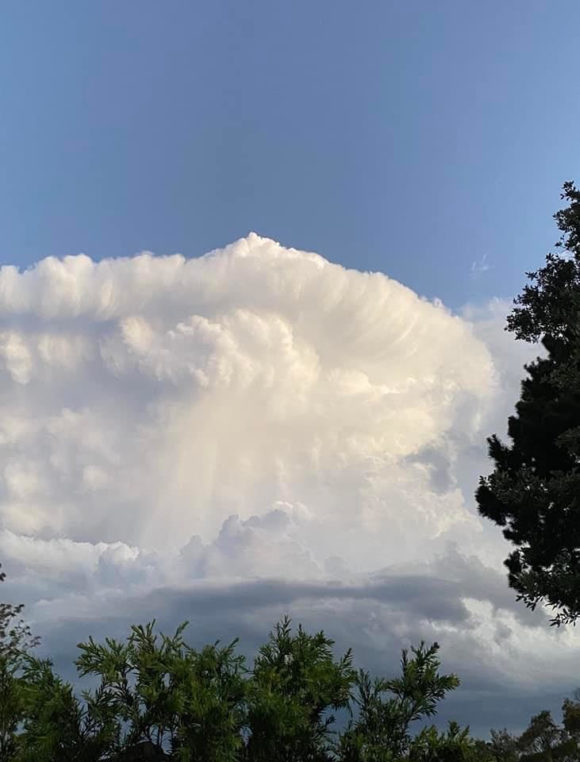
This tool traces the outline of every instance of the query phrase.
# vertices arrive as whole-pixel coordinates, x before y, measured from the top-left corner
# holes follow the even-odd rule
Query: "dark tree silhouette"
[[[564,185],[562,197],[569,205],[554,216],[562,233],[556,253],[549,253],[544,268],[527,274],[530,282],[514,302],[516,306],[508,318],[507,327],[518,339],[542,343],[546,354],[525,367],[527,373],[515,414],[508,421],[509,444],[504,443],[495,435],[488,440],[490,457],[495,461],[495,469],[490,476],[481,478],[476,497],[480,513],[504,528],[502,533],[516,548],[506,560],[509,584],[530,608],[542,601],[556,611],[552,623],[574,622],[580,613],[580,403],[580,193],[572,182]]]

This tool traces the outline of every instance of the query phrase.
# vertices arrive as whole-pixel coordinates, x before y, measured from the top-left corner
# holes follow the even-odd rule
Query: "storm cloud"
[[[387,673],[395,671],[399,648],[422,638],[440,641],[445,666],[463,676],[465,697],[486,697],[497,709],[484,715],[491,724],[504,725],[509,701],[532,707],[534,695],[566,695],[579,646],[574,632],[549,629],[545,612],[530,613],[513,599],[500,564],[508,549],[497,530],[481,522],[472,500],[478,474],[487,472],[485,436],[503,430],[518,393],[523,362],[535,353],[502,332],[507,306],[498,302],[453,314],[440,303],[427,301],[384,274],[356,272],[253,234],[201,258],[139,256],[95,262],[86,256],[47,258],[25,272],[5,265],[0,271],[0,557],[9,575],[11,596],[26,603],[35,629],[63,654],[88,633],[117,634],[131,622],[156,618],[167,626],[191,618],[194,638],[246,636],[250,648],[284,612],[329,632],[342,647],[353,646],[359,661]]]

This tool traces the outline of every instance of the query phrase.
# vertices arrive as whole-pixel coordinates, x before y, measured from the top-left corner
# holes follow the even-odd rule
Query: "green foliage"
[[[469,728],[461,729],[459,725],[452,721],[445,733],[439,733],[435,727],[431,726],[422,730],[411,743],[409,757],[409,762],[467,762],[484,759],[485,748],[478,747],[469,735]]]
[[[0,603],[0,760],[9,760],[15,752],[15,732],[25,713],[24,689],[21,676],[27,652],[38,644],[38,639],[32,636],[29,628],[20,616],[24,606],[20,604]],[[5,574],[0,571],[0,582],[5,581]]]
[[[550,712],[544,710],[532,718],[529,726],[520,737],[517,742],[517,746],[521,753],[519,758],[520,762],[537,762],[557,760],[568,761],[580,759],[580,751],[577,738],[569,733],[566,724],[566,713],[570,711],[577,713],[580,709],[580,705],[565,700],[563,707],[565,719],[563,727],[558,727],[553,720]]]
[[[76,664],[80,678],[90,677],[93,687],[79,695],[55,673],[51,661],[32,657],[29,650],[36,642],[20,618],[22,607],[5,605],[0,654],[0,761],[5,762],[163,762],[343,762],[537,762],[541,760],[580,761],[580,694],[563,702],[563,726],[556,726],[549,712],[539,712],[519,739],[504,731],[491,731],[491,742],[472,739],[468,730],[451,721],[445,732],[424,723],[436,714],[439,702],[460,684],[455,674],[440,674],[439,644],[402,650],[400,675],[393,678],[371,677],[367,671],[354,669],[350,650],[337,659],[333,652],[334,642],[321,631],[310,635],[300,626],[294,631],[287,617],[278,623],[256,655],[251,670],[237,650],[237,640],[225,646],[217,642],[197,650],[184,642],[185,622],[170,636],[156,633],[155,622],[131,628],[127,639],[81,642]],[[335,730],[335,713],[351,716],[341,733]]]
[[[553,748],[559,745],[563,739],[561,730],[555,724],[549,711],[544,710],[532,718],[529,726],[520,737],[518,741],[518,747],[523,753],[520,759],[532,762],[532,760],[549,758]]]
[[[527,273],[531,282],[515,301],[516,306],[508,318],[507,328],[523,341],[542,341],[547,354],[526,366],[527,378],[523,381],[521,397],[508,423],[509,445],[502,443],[495,434],[488,440],[490,457],[495,461],[495,471],[481,480],[476,496],[480,513],[504,528],[503,535],[516,547],[506,560],[509,584],[530,608],[543,601],[557,611],[552,623],[573,622],[580,614],[580,382],[580,193],[572,183],[565,183],[563,195],[569,205],[555,215],[562,237],[558,245],[561,253],[548,255],[546,265],[536,272]]]
[[[564,700],[562,708],[563,716],[563,727],[567,734],[578,742],[580,742],[580,692],[577,691],[574,696],[575,700],[567,699]]]
[[[518,744],[518,739],[511,734],[505,729],[499,731],[491,730],[491,741],[488,746],[490,752],[493,760],[497,760],[497,762],[515,762],[519,759]]]
[[[338,660],[333,653],[333,642],[322,632],[308,634],[301,626],[293,632],[289,618],[281,621],[258,652],[251,671],[236,650],[237,641],[223,647],[218,642],[196,651],[184,641],[185,623],[171,637],[156,633],[154,624],[132,627],[127,640],[88,641],[79,645],[80,653],[76,663],[80,676],[93,678],[94,688],[79,695],[55,673],[50,661],[32,657],[26,650],[11,649],[13,721],[5,726],[1,762],[222,762],[334,762],[527,762],[580,760],[580,697],[564,700],[562,727],[555,724],[549,712],[539,712],[519,739],[504,731],[492,731],[489,743],[471,738],[469,730],[452,721],[444,732],[424,723],[436,713],[439,702],[460,684],[456,675],[439,673],[438,645],[423,644],[402,653],[400,676],[393,678],[372,678],[365,670],[354,671],[350,650]],[[334,731],[334,712],[349,711],[350,719],[342,733]]]
[[[15,731],[24,715],[24,704],[22,686],[18,675],[20,658],[3,654],[0,657],[0,760],[9,760],[15,751]]]
[[[459,685],[459,679],[454,675],[439,675],[438,644],[434,644],[428,649],[422,642],[418,648],[413,648],[411,658],[407,650],[403,651],[401,663],[401,677],[389,680],[378,678],[372,679],[368,673],[362,670],[358,673],[356,685],[357,691],[355,702],[358,708],[358,714],[340,740],[340,758],[348,762],[390,762],[404,758],[413,746],[409,726],[416,721],[435,715],[437,703],[444,698],[445,694]],[[421,743],[426,744],[428,739],[424,737]]]
[[[348,707],[350,690],[355,678],[350,651],[337,661],[333,660],[333,642],[321,632],[309,636],[300,625],[297,634],[292,633],[290,620],[286,618],[278,624],[265,645],[261,647],[255,661],[248,697],[248,726],[249,736],[246,759],[256,762],[267,762],[275,758],[283,762],[324,762],[331,759],[329,752],[330,729],[335,719],[330,711]]]
[[[237,641],[225,646],[215,643],[197,651],[184,642],[185,623],[171,636],[157,634],[153,623],[132,627],[127,640],[88,641],[79,645],[80,653],[76,663],[80,677],[92,677],[96,687],[76,697],[72,687],[55,675],[51,662],[20,653],[16,677],[18,716],[5,733],[10,742],[0,759],[13,762],[85,762],[171,759],[182,762],[271,762],[324,762],[412,759],[421,762],[436,748],[442,760],[450,759],[451,749],[468,748],[467,733],[454,726],[444,735],[430,729],[411,739],[409,724],[434,714],[438,702],[459,683],[455,675],[439,676],[438,645],[403,651],[401,677],[372,680],[367,673],[354,671],[351,651],[335,659],[332,641],[322,631],[311,635],[300,626],[293,632],[289,618],[282,619],[258,652],[251,670],[246,667],[244,657],[236,653]],[[352,719],[343,735],[333,732],[336,711],[350,711]],[[352,692],[358,692],[353,705]]]
[[[51,661],[35,659],[30,656],[26,661],[21,680],[23,688],[24,708],[23,728],[18,737],[17,751],[14,756],[15,762],[30,762],[56,760],[71,762],[82,759],[88,762],[100,759],[100,752],[103,747],[98,744],[98,738],[91,738],[89,731],[90,725],[87,721],[88,712],[82,708],[73,691],[72,686],[62,681],[53,671]]]
[[[184,761],[202,759],[208,762],[228,762],[235,759],[242,744],[243,703],[245,695],[244,658],[235,654],[235,642],[222,648],[216,643],[197,652],[183,641],[183,634],[186,624],[181,625],[173,636],[156,635],[153,622],[145,626],[133,627],[125,644],[109,638],[103,645],[91,640],[79,646],[82,655],[76,661],[80,676],[95,675],[101,682],[95,692],[85,694],[85,698],[108,738],[108,743],[114,753],[143,744],[160,754],[162,750],[170,750],[174,759]]]

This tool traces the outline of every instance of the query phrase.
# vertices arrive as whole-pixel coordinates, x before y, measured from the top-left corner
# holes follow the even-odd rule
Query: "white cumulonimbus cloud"
[[[232,513],[244,519],[271,511],[280,501],[289,505],[323,552],[348,556],[355,565],[382,562],[375,552],[360,552],[352,533],[390,531],[395,549],[408,542],[407,530],[421,520],[421,536],[430,539],[470,519],[458,494],[447,488],[444,502],[428,488],[432,466],[419,457],[426,451],[444,447],[447,432],[473,433],[494,392],[494,366],[489,352],[466,322],[382,275],[349,271],[312,254],[304,254],[252,235],[223,250],[198,259],[144,255],[129,259],[94,262],[84,256],[44,260],[23,274],[5,266],[0,272],[1,447],[3,467],[2,519],[5,530],[44,538],[63,537],[85,542],[120,541],[156,549],[181,546],[190,535],[212,538]]]
[[[440,303],[427,301],[383,274],[356,272],[253,234],[201,258],[141,256],[95,262],[85,256],[45,259],[23,273],[12,266],[0,268],[0,559],[39,623],[89,615],[97,600],[100,612],[126,598],[140,615],[139,600],[158,587],[202,597],[235,585],[260,608],[299,600],[332,600],[348,621],[362,622],[369,649],[377,623],[398,611],[391,637],[411,635],[410,622],[419,620],[435,637],[450,631],[458,653],[469,653],[474,638],[496,650],[509,642],[524,659],[526,632],[536,629],[517,612],[499,574],[506,547],[477,516],[472,497],[478,473],[486,472],[485,436],[504,427],[528,353],[501,331],[506,307],[499,303],[454,315]],[[285,581],[285,588],[264,587],[263,580]],[[419,596],[412,579],[429,592]]]

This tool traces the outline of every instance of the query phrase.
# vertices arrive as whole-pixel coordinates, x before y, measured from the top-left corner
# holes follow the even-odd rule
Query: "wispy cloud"
[[[485,273],[489,271],[492,267],[488,261],[487,254],[485,254],[478,260],[474,260],[471,265],[470,272],[470,277],[475,280],[482,276]]]

